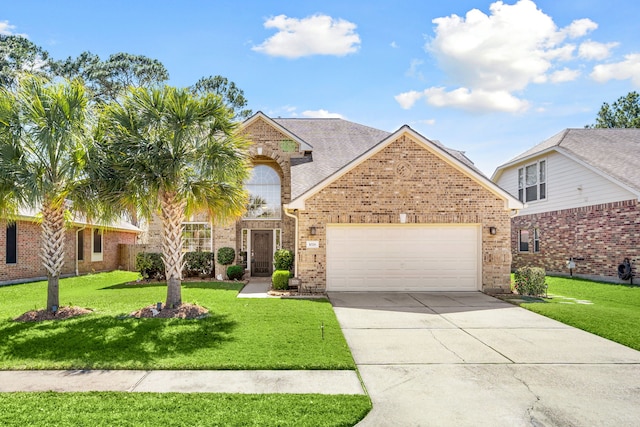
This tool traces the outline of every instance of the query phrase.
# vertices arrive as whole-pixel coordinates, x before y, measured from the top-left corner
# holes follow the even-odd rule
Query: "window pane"
[[[17,263],[17,227],[16,223],[14,223],[6,226],[6,264],[13,264]]]
[[[529,248],[529,231],[527,230],[520,230],[519,233],[519,251],[522,252],[528,252]]]
[[[518,171],[518,187],[519,189],[523,189],[524,187],[524,171],[521,167]]]
[[[212,234],[210,223],[183,223],[183,251],[188,252],[199,252],[204,251],[211,252],[211,238]]]
[[[77,260],[80,261],[84,260],[84,230],[79,230],[77,233]]]
[[[539,180],[541,183],[545,182],[546,178],[546,162],[544,161],[540,161],[539,164]]]
[[[533,201],[538,199],[537,196],[537,186],[534,185],[534,186],[526,188],[526,201]]]
[[[518,198],[520,201],[524,201],[523,194],[523,189],[519,189],[518,192]]]
[[[94,253],[102,253],[102,234],[99,229],[94,229],[93,254]]]
[[[539,187],[540,187],[540,199],[545,199],[546,197],[546,184],[542,183],[541,183]]]
[[[539,229],[535,228],[537,229],[534,229],[534,252],[540,252],[540,240]]]
[[[531,165],[526,167],[526,185],[529,186],[537,184],[537,166],[535,165]]]
[[[280,178],[277,172],[269,166],[263,165],[259,165],[253,168],[251,179],[246,183],[246,187],[250,195],[250,199],[245,218],[276,219],[281,218],[281,191]]]

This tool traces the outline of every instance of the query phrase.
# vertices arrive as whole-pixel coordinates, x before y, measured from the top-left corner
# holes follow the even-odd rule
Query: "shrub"
[[[272,284],[274,289],[280,290],[284,290],[288,289],[288,282],[290,275],[289,270],[275,270],[272,276]]]
[[[521,295],[538,296],[546,294],[547,286],[545,282],[545,277],[546,273],[544,269],[539,267],[522,267],[517,269],[514,275],[515,279],[514,289]]]
[[[235,259],[235,251],[233,248],[229,247],[221,247],[217,252],[217,262],[223,265],[229,265],[233,263]]]
[[[240,280],[243,278],[245,271],[244,267],[240,265],[232,265],[227,268],[226,272],[229,279],[230,280]]]
[[[189,252],[185,253],[184,258],[185,267],[183,272],[186,277],[193,277],[203,275],[211,276],[213,272],[213,262],[214,258],[212,252],[200,251],[195,252]]]
[[[160,253],[147,253],[141,252],[136,255],[136,270],[141,273],[142,277],[145,279],[157,278],[162,279],[165,273],[165,266]]]
[[[294,253],[290,250],[284,249],[280,249],[275,252],[274,256],[275,266],[274,264],[276,270],[286,270],[291,271],[293,267],[294,261]]]

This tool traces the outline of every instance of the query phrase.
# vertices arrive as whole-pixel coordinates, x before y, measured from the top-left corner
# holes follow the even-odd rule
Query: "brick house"
[[[526,204],[518,216],[512,219],[512,237],[513,269],[526,265],[543,267],[550,273],[563,275],[573,274],[581,277],[618,282],[617,268],[625,258],[630,258],[632,265],[640,261],[640,208],[638,204],[640,193],[640,129],[566,129],[497,168],[491,179]],[[569,258],[575,263],[569,266]]]
[[[123,245],[132,245],[136,243],[140,229],[125,222],[115,223],[105,228],[100,228],[80,220],[75,220],[66,231],[65,240],[65,261],[62,272],[63,277],[94,272],[111,271],[123,266]],[[5,284],[36,280],[45,280],[47,274],[40,258],[40,226],[37,221],[34,212],[23,210],[14,223],[9,223],[0,219],[0,285]]]
[[[509,291],[511,258],[510,243],[510,216],[523,205],[479,172],[463,154],[427,139],[407,126],[390,133],[340,119],[273,119],[260,112],[243,122],[243,131],[253,143],[251,149],[253,172],[247,186],[251,199],[247,214],[236,223],[225,225],[210,224],[206,218],[192,217],[185,222],[185,250],[204,249],[216,252],[221,247],[233,247],[239,255],[237,261],[244,265],[248,276],[270,276],[273,270],[273,252],[279,248],[291,249],[296,254],[295,274],[305,286],[323,290],[439,290],[500,292]],[[159,247],[157,223],[152,222],[149,231],[149,247]],[[216,273],[223,272],[222,266],[216,264]]]

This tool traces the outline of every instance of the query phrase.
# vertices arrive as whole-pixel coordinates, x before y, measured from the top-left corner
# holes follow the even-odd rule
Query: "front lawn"
[[[281,299],[240,299],[235,298],[242,285],[234,283],[199,282],[183,282],[183,302],[195,303],[208,309],[211,316],[197,320],[169,319],[136,319],[126,317],[130,312],[166,299],[166,284],[157,282],[130,284],[138,275],[130,272],[111,272],[60,280],[60,304],[91,308],[95,313],[67,320],[32,323],[15,323],[12,319],[27,311],[44,307],[46,300],[46,282],[0,287],[0,369],[338,369],[355,369],[355,364],[331,306],[327,300],[318,301]]]
[[[640,287],[596,282],[574,278],[552,277],[547,276],[546,281],[550,298],[541,303],[522,303],[521,306],[533,311],[561,322],[595,334],[635,349],[640,351]]]
[[[314,394],[292,395],[282,394],[260,395],[227,394],[135,393],[49,393],[0,393],[0,424],[4,426],[152,426],[324,426],[352,426],[361,420],[371,408],[369,397],[361,395],[318,395]]]

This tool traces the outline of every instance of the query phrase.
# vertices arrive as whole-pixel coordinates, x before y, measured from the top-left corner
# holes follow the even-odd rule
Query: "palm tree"
[[[48,276],[47,311],[54,311],[59,305],[59,279],[64,262],[65,230],[65,204],[74,201],[77,209],[82,203],[75,191],[83,176],[90,142],[89,126],[90,122],[90,108],[84,86],[78,81],[64,81],[54,84],[32,76],[26,76],[20,80],[14,92],[4,88],[0,88],[0,177],[0,214],[6,218],[16,214],[19,207],[39,207],[42,219],[41,228],[41,257]]]
[[[212,94],[194,95],[187,90],[165,86],[161,88],[130,88],[122,100],[106,105],[103,111],[97,143],[98,153],[92,158],[99,162],[98,169],[101,199],[114,209],[124,211],[135,205],[143,218],[149,219],[159,212],[163,228],[163,244],[162,251],[167,281],[167,307],[175,307],[181,304],[181,278],[183,266],[183,248],[182,224],[186,216],[205,209],[214,220],[223,221],[236,218],[244,211],[248,197],[242,184],[248,175],[248,142],[238,134],[238,124],[232,121],[233,112],[226,107],[220,97]]]

